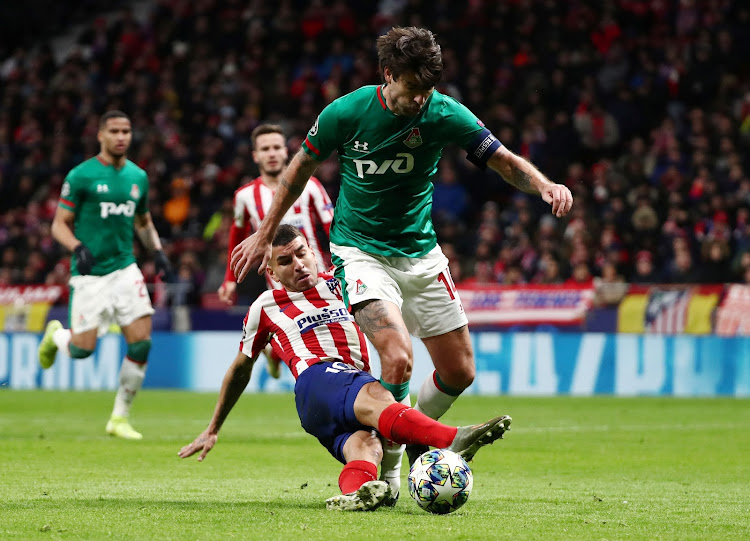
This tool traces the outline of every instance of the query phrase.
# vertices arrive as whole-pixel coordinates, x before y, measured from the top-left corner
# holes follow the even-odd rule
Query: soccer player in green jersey
[[[144,280],[133,255],[133,234],[134,228],[144,246],[153,251],[157,269],[167,277],[171,276],[171,268],[148,210],[148,178],[144,171],[125,157],[132,138],[131,123],[127,115],[119,111],[110,111],[101,116],[98,134],[100,149],[99,155],[82,163],[70,171],[65,180],[52,226],[53,237],[73,253],[71,268],[69,315],[70,329],[64,329],[60,321],[53,320],[48,323],[38,351],[40,364],[45,370],[53,365],[58,348],[78,360],[92,355],[96,346],[98,334],[104,334],[113,321],[120,326],[127,344],[127,353],[122,363],[114,408],[106,428],[106,433],[127,439],[138,440],[143,436],[131,427],[128,418],[131,404],[143,381],[150,348],[153,310]]]
[[[335,149],[339,156],[341,187],[330,232],[331,248],[337,276],[344,284],[345,298],[360,326],[378,352],[381,360],[381,382],[398,401],[407,400],[413,357],[410,334],[423,340],[436,369],[420,388],[415,408],[437,420],[474,380],[475,366],[466,317],[448,270],[448,262],[438,245],[431,219],[433,180],[443,148],[453,142],[467,151],[467,158],[480,167],[490,167],[517,189],[542,197],[557,218],[568,214],[574,200],[566,186],[552,183],[529,162],[506,149],[473,113],[457,101],[435,90],[443,69],[440,47],[429,30],[414,27],[394,28],[376,41],[383,84],[361,88],[332,102],[321,113],[283,176],[269,212],[257,232],[239,244],[232,255],[232,267],[239,282],[255,264],[264,272],[270,256],[272,238],[282,216],[294,202],[315,170]],[[397,492],[400,482],[400,449],[386,449],[381,474]],[[425,449],[409,449],[412,462]]]

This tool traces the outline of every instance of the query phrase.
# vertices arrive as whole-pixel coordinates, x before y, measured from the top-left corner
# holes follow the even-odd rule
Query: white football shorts
[[[83,275],[70,277],[69,284],[71,289],[70,298],[70,326],[73,333],[81,333],[98,328],[98,336],[105,334],[112,323],[116,323],[121,327],[126,327],[139,318],[154,313],[142,273],[137,265],[134,263],[126,267],[103,276]]]
[[[336,257],[337,268],[336,275],[341,276],[338,266],[343,268],[343,284],[346,294],[345,300],[352,306],[367,300],[387,300],[397,305],[401,311],[406,327],[414,337],[423,338],[441,335],[466,325],[468,321],[448,268],[448,261],[438,245],[427,254],[418,258],[380,256],[366,253],[356,248],[331,244],[331,251]]]

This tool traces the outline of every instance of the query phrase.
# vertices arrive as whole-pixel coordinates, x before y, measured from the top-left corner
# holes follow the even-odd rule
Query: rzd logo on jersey
[[[110,202],[100,202],[100,211],[101,218],[107,219],[106,218],[111,215],[124,215],[128,217],[134,216],[135,210],[135,202],[129,200],[127,203],[117,204]]]
[[[391,171],[395,173],[407,173],[413,170],[414,164],[414,159],[412,155],[408,153],[398,153],[396,160],[388,159],[379,164],[371,160],[363,160],[357,159],[353,160],[356,167],[358,177],[363,179],[365,174],[370,175],[382,175]]]

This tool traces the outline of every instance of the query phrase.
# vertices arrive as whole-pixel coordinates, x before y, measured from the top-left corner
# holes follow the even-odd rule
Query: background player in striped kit
[[[254,129],[251,136],[253,144],[253,159],[257,165],[260,173],[258,177],[235,192],[233,205],[234,216],[229,235],[227,263],[229,263],[233,249],[252,232],[256,231],[269,209],[280,179],[287,165],[288,157],[288,150],[281,126],[272,124],[261,124]],[[317,237],[319,227],[323,230],[327,242],[333,213],[331,201],[324,187],[315,177],[311,177],[304,191],[293,207],[286,214],[281,222],[294,225],[302,231],[315,257],[319,268],[324,269],[330,266],[330,255],[324,253],[320,241]],[[224,281],[218,290],[219,298],[227,304],[233,304],[237,287],[236,281],[229,264],[227,264]],[[279,378],[281,366],[279,359],[275,357],[269,347],[265,352],[269,374],[275,378]],[[281,288],[280,284],[272,280],[266,275],[267,288]]]
[[[470,461],[479,448],[500,438],[510,425],[511,419],[507,416],[498,417],[480,425],[455,428],[440,423],[405,405],[396,403],[392,395],[370,375],[366,341],[342,299],[341,285],[336,278],[318,274],[315,258],[299,229],[287,224],[279,227],[274,237],[268,274],[284,288],[262,293],[249,309],[245,319],[240,350],[224,379],[215,411],[207,429],[177,454],[184,459],[200,451],[198,460],[202,461],[215,444],[222,424],[249,382],[252,365],[269,339],[275,352],[288,366],[295,378],[295,401],[303,429],[318,439],[344,466],[339,478],[340,494],[326,500],[327,508],[335,510],[371,510],[380,506],[387,498],[388,483],[377,480],[377,469],[382,457],[382,446],[372,429],[377,429],[388,439],[404,443],[415,443],[451,449]]]
[[[251,233],[256,231],[269,209],[280,179],[287,166],[288,152],[282,126],[270,124],[261,124],[254,129],[251,136],[253,144],[253,160],[257,165],[260,173],[258,177],[235,192],[233,204],[234,216],[229,236],[227,263],[231,260],[231,254],[234,248]],[[333,215],[333,206],[325,189],[316,177],[312,177],[300,197],[282,219],[281,223],[294,225],[301,230],[314,254],[319,268],[324,269],[330,266],[330,256],[324,252],[316,233],[318,225],[324,232],[327,240]],[[218,291],[220,299],[229,305],[233,303],[237,285],[229,264],[227,264],[224,282]],[[281,285],[266,276],[267,287],[280,289]]]
[[[118,389],[113,410],[105,429],[108,434],[128,439],[141,439],[142,435],[133,429],[128,420],[131,404],[144,379],[150,348],[153,310],[147,289],[133,253],[133,236],[134,228],[144,246],[154,253],[156,268],[169,280],[172,270],[148,210],[148,180],[146,172],[127,159],[126,154],[132,139],[131,121],[122,111],[110,111],[101,116],[98,135],[100,153],[71,170],[65,180],[52,226],[53,237],[74,254],[71,266],[70,291],[70,329],[64,329],[58,320],[49,321],[39,348],[39,363],[47,370],[54,362],[58,348],[76,359],[87,358],[95,350],[98,334],[103,334],[113,320],[120,326],[127,344],[127,353],[121,365]]]
[[[341,186],[330,236],[336,275],[344,284],[344,301],[351,305],[355,318],[380,355],[382,369],[381,382],[399,400],[407,401],[413,360],[410,334],[424,341],[436,370],[422,383],[415,408],[438,420],[475,378],[475,366],[466,317],[448,270],[448,261],[438,245],[431,219],[433,178],[444,147],[452,143],[466,150],[468,159],[480,167],[490,167],[517,189],[541,196],[558,218],[568,213],[574,200],[566,186],[553,183],[527,161],[506,149],[471,111],[456,100],[435,90],[443,71],[441,50],[430,30],[414,27],[394,28],[376,40],[383,84],[365,86],[333,101],[320,114],[280,182],[274,202],[257,233],[237,246],[232,256],[232,267],[239,282],[255,264],[262,273],[270,255],[270,243],[279,220],[302,192],[309,176],[336,149],[340,166]],[[387,452],[394,465],[384,475],[390,484],[400,485],[400,451],[396,449]],[[413,461],[423,449],[411,448],[409,458]]]

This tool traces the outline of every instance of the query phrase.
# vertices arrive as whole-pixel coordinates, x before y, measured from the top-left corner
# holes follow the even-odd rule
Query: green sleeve
[[[82,183],[76,167],[67,174],[62,187],[59,202],[59,206],[74,212],[79,208],[84,195],[83,190],[84,183]]]
[[[149,212],[148,198],[148,194],[149,184],[147,174],[143,171],[143,180],[141,184],[141,194],[136,205],[136,214],[142,215]]]
[[[338,105],[336,100],[326,107],[322,111],[309,131],[302,147],[309,155],[317,161],[323,161],[335,150],[340,146],[340,142],[338,138],[342,131],[339,128]]]
[[[476,133],[484,129],[484,124],[464,105],[452,98],[446,96],[444,104],[444,114],[445,128],[452,137],[453,142],[459,146],[465,149]]]

